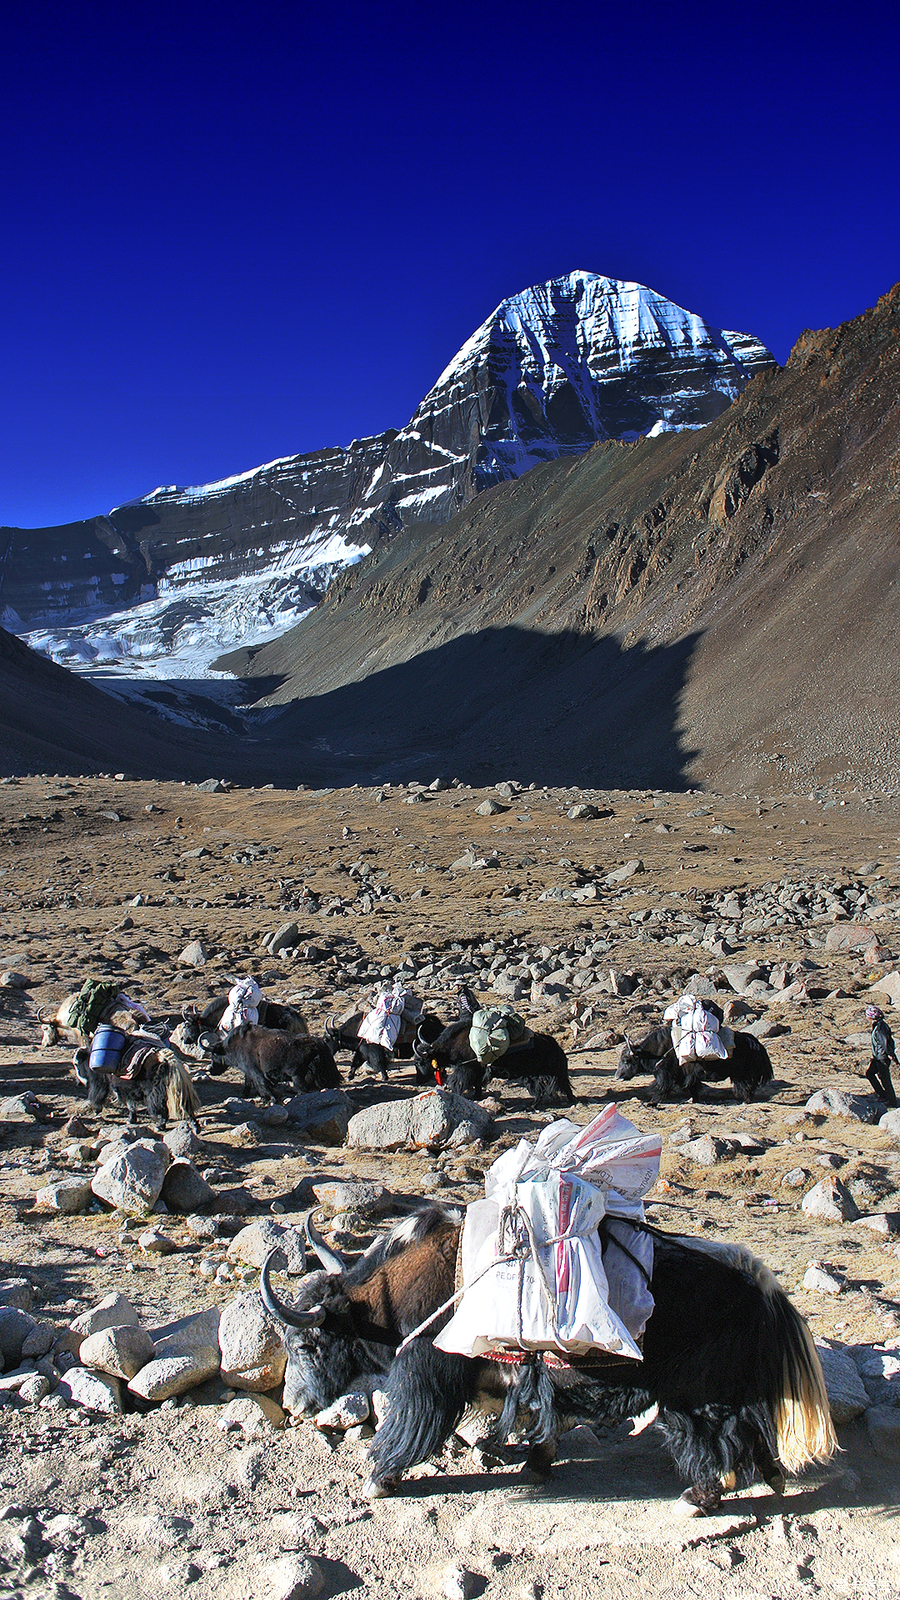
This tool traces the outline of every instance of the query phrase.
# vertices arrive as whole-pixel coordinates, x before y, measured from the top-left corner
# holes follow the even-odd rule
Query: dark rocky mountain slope
[[[310,744],[324,766],[415,778],[449,770],[468,777],[510,776],[543,783],[763,785],[859,778],[896,788],[900,729],[897,634],[900,551],[900,285],[863,316],[839,328],[801,335],[785,369],[759,373],[734,405],[702,431],[597,445],[582,457],[557,459],[487,491],[440,530],[405,532],[336,579],[322,607],[275,643],[224,658],[218,664],[260,680],[259,704],[281,709],[268,732]]]

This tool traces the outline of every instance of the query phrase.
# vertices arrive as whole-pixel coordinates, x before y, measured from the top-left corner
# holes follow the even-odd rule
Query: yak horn
[[[346,1269],[346,1264],[339,1254],[326,1244],[312,1222],[312,1211],[306,1215],[304,1226],[307,1241],[319,1259],[328,1275],[337,1275],[343,1273]]]
[[[305,1312],[296,1311],[279,1300],[271,1286],[270,1277],[271,1263],[278,1252],[276,1247],[266,1256],[260,1272],[260,1296],[265,1307],[275,1318],[285,1324],[299,1329],[321,1325],[326,1314],[321,1306],[314,1307]]]

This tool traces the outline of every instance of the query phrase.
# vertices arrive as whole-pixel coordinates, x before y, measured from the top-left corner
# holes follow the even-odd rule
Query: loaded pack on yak
[[[92,1108],[98,1111],[105,1105],[111,1092],[136,1119],[142,1106],[156,1125],[165,1126],[167,1119],[175,1121],[195,1121],[201,1105],[190,1076],[175,1054],[158,1036],[144,1033],[133,1034],[111,1024],[101,1024],[95,1031],[89,1047],[78,1048],[73,1058],[73,1068]]]
[[[691,1061],[728,1060],[734,1049],[734,1034],[722,1024],[721,1016],[688,991],[664,1011],[664,1020],[670,1024],[672,1045],[682,1068]]]

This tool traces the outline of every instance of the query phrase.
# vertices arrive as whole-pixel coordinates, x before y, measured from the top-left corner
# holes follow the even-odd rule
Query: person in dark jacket
[[[865,1075],[879,1098],[893,1109],[898,1105],[891,1078],[890,1063],[899,1064],[893,1035],[880,1009],[873,1004],[865,1007],[865,1017],[872,1025],[872,1056],[869,1067]]]

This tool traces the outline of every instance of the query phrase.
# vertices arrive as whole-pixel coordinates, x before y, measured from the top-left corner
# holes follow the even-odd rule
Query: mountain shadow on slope
[[[265,736],[276,743],[290,742],[313,781],[426,781],[441,773],[478,785],[509,778],[542,786],[591,788],[644,787],[675,789],[689,786],[688,767],[697,752],[686,746],[679,732],[679,704],[697,637],[693,634],[665,647],[623,649],[615,639],[570,631],[548,634],[510,625],[468,634],[328,692],[291,703],[282,713],[266,717]],[[293,765],[285,748],[284,766]]]

